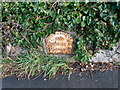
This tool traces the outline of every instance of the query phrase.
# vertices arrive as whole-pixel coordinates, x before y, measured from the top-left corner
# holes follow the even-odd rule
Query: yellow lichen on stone
[[[73,54],[73,47],[74,49],[73,44],[73,38],[70,36],[71,35],[63,32],[57,32],[54,34],[52,34],[46,38],[46,42],[47,52],[49,54]]]

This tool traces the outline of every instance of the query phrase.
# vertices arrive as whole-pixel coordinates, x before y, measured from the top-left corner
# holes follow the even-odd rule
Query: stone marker
[[[44,50],[46,54],[53,56],[57,56],[59,58],[66,58],[67,62],[68,61],[74,62],[75,61],[73,57],[70,57],[74,55],[74,47],[75,49],[74,44],[75,39],[73,34],[71,33],[64,32],[60,31],[56,31],[58,32],[55,32],[55,34],[51,34],[51,35],[44,39],[43,40],[44,46]]]
[[[59,53],[59,55],[62,54],[60,55],[65,54],[70,55],[75,53],[73,52],[74,50],[73,38],[70,36],[71,35],[63,32],[57,32],[54,34],[52,34],[46,38],[46,43],[47,53],[50,54],[58,55]]]

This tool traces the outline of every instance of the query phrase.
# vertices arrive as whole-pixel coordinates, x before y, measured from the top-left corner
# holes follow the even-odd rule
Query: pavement
[[[86,73],[82,73],[84,74],[81,76],[77,74],[72,74],[70,80],[68,80],[68,76],[61,76],[63,75],[56,76],[56,77],[49,80],[50,79],[46,79],[41,76],[34,80],[31,79],[31,80],[26,79],[22,80],[18,80],[15,76],[7,77],[2,80],[2,88],[116,88],[120,87],[120,81],[119,83],[120,77],[119,70],[117,69],[113,69],[115,70],[109,71],[111,70],[103,72],[96,71],[91,74],[86,75]]]

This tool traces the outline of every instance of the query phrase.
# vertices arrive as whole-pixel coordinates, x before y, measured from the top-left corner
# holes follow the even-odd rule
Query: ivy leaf
[[[85,27],[86,24],[83,20],[81,23],[81,27]]]
[[[90,16],[88,24],[89,26],[92,22],[92,18]]]
[[[40,26],[43,27],[46,25],[43,23],[41,23]]]
[[[84,16],[82,18],[84,22],[86,20],[86,16]]]
[[[78,16],[76,19],[76,23],[79,24],[81,21],[81,16]]]

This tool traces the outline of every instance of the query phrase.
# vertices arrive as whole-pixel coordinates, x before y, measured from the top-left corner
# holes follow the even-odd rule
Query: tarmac
[[[86,75],[86,73],[82,73],[84,74],[81,76],[78,74],[73,74],[71,75],[70,80],[68,80],[68,76],[66,74],[66,76],[61,75],[57,76],[56,77],[49,80],[49,79],[44,78],[41,76],[34,80],[31,79],[31,80],[26,79],[22,80],[18,80],[15,76],[7,77],[3,79],[2,80],[2,88],[120,88],[120,77],[119,70],[117,69],[113,69],[115,70],[109,71],[111,70],[103,72],[97,71],[96,71],[91,74]]]

